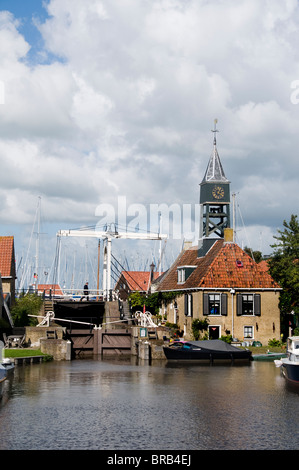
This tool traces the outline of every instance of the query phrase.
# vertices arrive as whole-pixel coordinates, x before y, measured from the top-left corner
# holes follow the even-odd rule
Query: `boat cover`
[[[232,352],[237,351],[241,351],[243,350],[238,347],[234,346],[221,340],[203,340],[199,341],[189,341],[185,342],[185,344],[189,344],[200,348],[205,349],[217,351],[230,351]]]

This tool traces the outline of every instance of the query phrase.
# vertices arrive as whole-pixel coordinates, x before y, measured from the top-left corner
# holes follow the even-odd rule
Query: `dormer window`
[[[177,272],[178,272],[178,283],[184,283],[185,281],[185,270],[183,268],[179,268]]]
[[[240,267],[238,268],[243,267],[243,264],[241,260],[236,260],[236,263],[237,267]]]
[[[195,270],[196,266],[180,266],[177,268],[178,278],[178,283],[181,284],[185,283],[185,282],[192,273]]]

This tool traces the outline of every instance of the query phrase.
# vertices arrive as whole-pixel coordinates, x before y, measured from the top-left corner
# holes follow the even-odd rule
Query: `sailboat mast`
[[[233,241],[235,244],[236,240],[236,234],[235,217],[235,200],[236,194],[234,193],[232,194],[233,204]]]
[[[97,275],[97,301],[99,298],[99,285],[100,269],[100,240],[98,240],[98,258]]]
[[[38,285],[39,269],[39,253],[40,233],[40,220],[41,202],[41,198],[40,195],[38,199],[37,214],[37,226],[36,243],[36,247],[35,266],[35,282],[36,290]]]

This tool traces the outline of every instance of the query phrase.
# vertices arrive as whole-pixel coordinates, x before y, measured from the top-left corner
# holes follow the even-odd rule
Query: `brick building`
[[[226,232],[224,239],[215,240],[204,256],[198,256],[198,247],[196,246],[182,251],[174,263],[159,284],[158,290],[162,292],[175,292],[176,296],[173,302],[166,307],[167,318],[169,322],[178,324],[179,328],[184,331],[184,336],[187,340],[192,338],[192,322],[195,318],[208,320],[208,333],[210,340],[229,334],[241,341],[259,341],[263,344],[267,344],[269,339],[275,338],[280,340],[280,314],[278,306],[280,288],[263,267],[258,264],[236,244],[226,239]]]
[[[168,322],[177,324],[184,333],[185,339],[192,339],[192,323],[194,319],[208,320],[208,339],[216,339],[229,334],[240,341],[259,341],[266,346],[271,338],[280,339],[280,312],[278,307],[280,287],[271,277],[263,264],[259,265],[234,242],[234,229],[230,225],[230,183],[225,176],[217,150],[215,128],[213,151],[203,180],[200,186],[200,203],[201,207],[199,240],[197,245],[183,250],[170,268],[157,285],[155,290],[162,292],[173,292],[175,296],[173,301],[165,307]]]
[[[0,236],[0,272],[2,280],[2,284],[3,294],[10,299],[9,304],[13,303],[15,298],[15,288],[16,272],[15,259],[14,240],[14,236]]]
[[[15,261],[14,240],[14,236],[2,236],[0,239],[0,317],[2,317],[9,322],[12,327],[13,323],[10,313],[10,307],[14,304],[15,298],[15,288],[16,272]]]
[[[122,271],[117,282],[115,286],[115,290],[118,294],[120,300],[127,300],[130,293],[136,292],[140,292],[145,294],[149,292],[151,288],[152,282],[158,278],[159,273],[152,271]]]

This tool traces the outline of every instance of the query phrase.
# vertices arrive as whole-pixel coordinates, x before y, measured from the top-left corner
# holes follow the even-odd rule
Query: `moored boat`
[[[252,355],[252,359],[255,361],[272,361],[281,359],[287,357],[286,353],[276,353],[268,352],[264,354],[254,354]]]
[[[0,363],[0,398],[2,397],[3,387],[5,381],[7,377],[7,372],[5,368]]]
[[[181,341],[175,342],[168,346],[163,346],[164,354],[168,360],[194,360],[207,362],[222,361],[252,361],[252,355],[251,351],[234,346],[231,345],[221,340],[203,340],[201,341]]]
[[[287,341],[287,357],[280,360],[274,361],[276,366],[281,368],[283,374],[286,379],[291,382],[299,384],[299,336],[290,336]]]
[[[3,392],[3,388],[5,380],[6,380],[9,373],[14,370],[14,363],[9,359],[5,359],[3,355],[4,348],[4,344],[1,340],[0,343],[0,399],[2,396]]]
[[[1,370],[3,375],[4,371],[6,372],[6,374],[14,370],[14,363],[12,359],[3,357],[6,355],[4,353],[5,349],[4,344],[1,340],[0,343],[0,380],[1,378]]]
[[[7,373],[8,374],[14,371],[15,366],[13,360],[12,360],[9,358],[3,358],[2,361],[2,365],[5,369]]]

